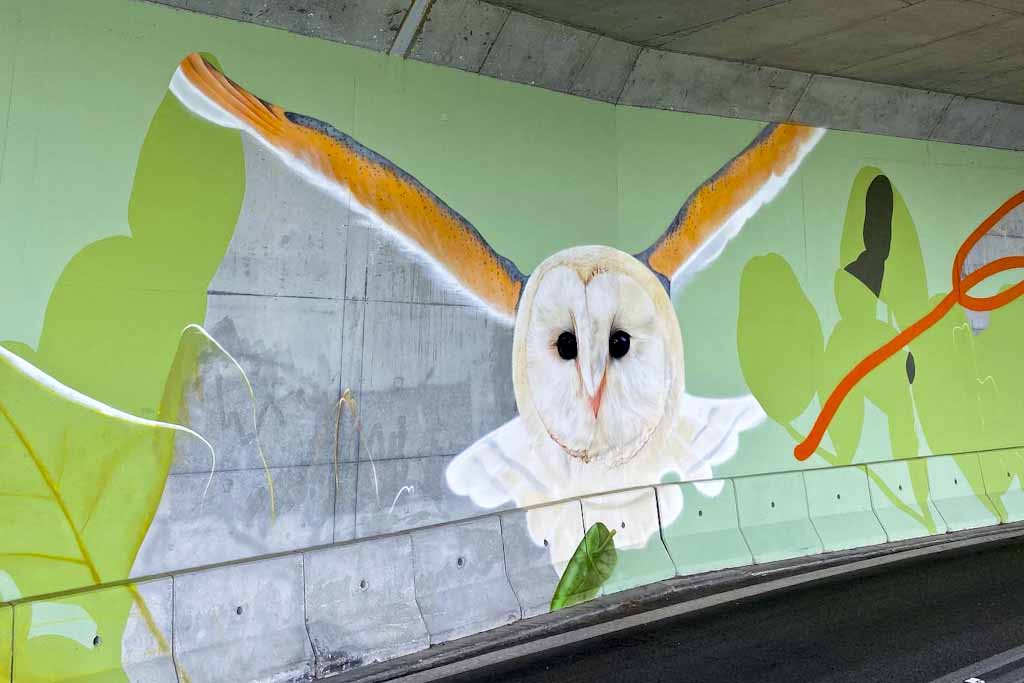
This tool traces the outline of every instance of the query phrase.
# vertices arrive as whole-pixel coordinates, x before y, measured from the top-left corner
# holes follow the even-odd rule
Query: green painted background
[[[599,243],[639,252],[659,236],[690,192],[751,141],[763,123],[612,106],[271,30],[128,0],[0,2],[0,340],[63,381],[118,408],[146,417],[157,417],[182,326],[204,318],[206,286],[226,248],[244,181],[237,135],[188,117],[164,92],[178,60],[196,49],[214,54],[230,76],[265,98],[331,123],[408,171],[472,221],[493,246],[527,273],[554,251],[577,244]],[[948,292],[950,263],[960,242],[982,218],[1024,185],[1024,154],[839,132],[829,132],[774,202],[760,210],[717,261],[687,285],[675,301],[684,336],[687,391],[709,397],[748,393],[736,340],[744,268],[787,264],[793,278],[776,304],[789,315],[802,292],[825,340],[840,321],[834,274],[857,250],[857,191],[879,171],[891,179],[919,245],[922,283],[931,297]],[[947,447],[894,452],[885,416],[869,406],[859,445],[845,462],[862,463],[924,454],[1021,446],[1011,423],[966,428],[967,439],[938,439]],[[1017,352],[1024,313],[1020,303],[995,314],[984,343],[950,366],[959,372],[981,357],[984,373],[1001,369],[999,405],[1020,407],[1024,391]],[[792,458],[793,436],[771,419],[743,437],[738,455],[715,470],[716,476],[740,476],[828,465],[820,456],[800,465]],[[150,486],[132,502],[150,516],[168,464],[165,442],[152,447],[162,457],[142,476]],[[99,578],[105,581],[124,578],[144,529],[132,529],[132,542],[103,554],[117,559]],[[111,425],[89,425],[89,416],[72,419],[92,441],[110,439]],[[90,580],[76,575],[28,586],[27,591],[61,590]],[[60,460],[58,440],[41,417],[32,428]],[[763,363],[770,364],[791,346],[778,338],[764,343]],[[783,404],[798,404],[795,381],[770,387]],[[817,408],[814,402],[793,419],[793,429],[806,432]],[[1024,475],[1022,456],[1014,454],[998,467]],[[130,603],[127,596],[107,617],[122,621]],[[950,318],[935,335],[949,334],[963,320]],[[910,477],[927,488],[927,472]],[[43,399],[25,391],[26,406]],[[151,438],[117,430],[119,438]]]

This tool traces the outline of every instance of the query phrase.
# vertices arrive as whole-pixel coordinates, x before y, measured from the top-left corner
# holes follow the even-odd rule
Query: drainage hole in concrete
[[[99,646],[101,643],[101,639],[99,635],[97,635],[93,638],[92,642],[94,646]]]
[[[549,542],[548,539],[543,539],[543,544],[546,548],[547,547],[549,546]]]
[[[771,508],[775,508],[775,502],[773,501],[771,501]]]
[[[958,485],[958,479],[956,478],[954,478],[954,484],[957,485]]]
[[[360,581],[359,585],[360,589],[365,590],[367,589],[368,585],[367,581],[364,579]]]
[[[460,557],[458,558],[457,559],[457,567],[461,569],[465,566],[466,561],[464,557]]]
[[[626,524],[623,520],[623,522],[621,522],[621,528],[624,529],[626,528]]]
[[[702,517],[702,510],[698,510],[698,517]]]
[[[836,495],[837,500],[841,500],[841,494],[839,493],[837,493],[837,497]]]
[[[242,615],[243,611],[243,607],[241,606],[237,606],[235,611],[236,613],[236,615]]]

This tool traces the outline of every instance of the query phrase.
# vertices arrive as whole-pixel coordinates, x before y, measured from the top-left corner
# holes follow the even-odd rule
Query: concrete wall
[[[414,651],[591,597],[673,576],[1019,519],[1024,464],[1018,344],[1024,321],[1020,302],[977,313],[959,305],[859,384],[836,413],[818,450],[805,461],[793,457],[842,373],[930,309],[951,287],[949,265],[973,228],[1024,184],[1024,159],[1012,152],[835,131],[803,131],[809,144],[793,153],[761,121],[686,114],[599,102],[254,26],[125,0],[57,13],[51,3],[2,3],[4,144],[0,177],[0,291],[5,291],[0,368],[0,680],[49,680],[123,674],[132,680],[301,680]],[[402,246],[369,192],[357,206],[359,175],[313,178],[270,140],[194,109],[166,88],[180,59],[204,49],[234,81],[286,109],[317,117],[391,160],[386,163],[353,143],[329,149],[399,172],[399,199],[423,185],[479,230],[480,239],[526,274],[564,248],[595,243],[638,254],[659,239],[694,190],[709,192],[687,209],[726,244],[721,253],[677,278],[661,321],[681,331],[678,421],[664,446],[614,468],[573,460],[532,431],[513,390],[513,327],[487,301],[493,291],[448,282],[478,238],[465,231],[438,256]],[[965,275],[1022,249],[1018,209],[1001,218],[965,255]],[[586,585],[559,580],[587,543],[606,548],[608,562],[582,571]],[[759,154],[778,156],[777,181],[757,174]],[[1014,283],[1011,272],[977,286],[979,297]],[[519,46],[514,25],[489,54]],[[718,206],[732,222],[694,212]],[[410,49],[429,38],[426,25]]]

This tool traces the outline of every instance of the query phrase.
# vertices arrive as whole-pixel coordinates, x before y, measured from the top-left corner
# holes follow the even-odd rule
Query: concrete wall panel
[[[1021,473],[1024,466],[1024,452],[1017,448],[979,453],[979,460],[987,494],[993,505],[1002,523],[1024,521],[1024,488],[1021,484]]]
[[[588,497],[582,500],[584,525],[587,530],[600,521],[615,532],[614,542],[618,557],[616,567],[610,578],[602,585],[602,594],[607,594],[666,579],[675,575],[675,568],[661,537],[658,509],[654,488],[636,490]]]
[[[489,517],[476,520],[412,532],[413,554],[416,577],[416,596],[433,645],[517,621],[521,616],[520,607],[506,575],[500,525],[498,517]]]
[[[880,462],[866,466],[869,477],[872,506],[890,541],[902,540],[946,532],[947,527],[928,493],[926,462]]]
[[[783,121],[789,117],[810,77],[803,73],[722,61],[696,56],[650,50],[642,50],[620,99],[619,104],[772,121]]]
[[[740,526],[756,563],[763,563],[816,554],[823,551],[822,543],[809,518],[806,489],[800,472],[787,473],[740,478],[736,480],[736,487]]]
[[[133,573],[137,576],[163,572],[169,567],[186,568],[240,559],[252,556],[330,543],[335,532],[335,471],[333,465],[271,468],[269,472],[274,488],[274,510],[271,509],[271,498],[266,472],[261,469],[218,471],[207,489],[209,474],[175,474],[168,478],[160,505],[134,565]],[[350,495],[354,487],[355,464],[343,464],[341,468],[339,493]],[[351,518],[343,515],[339,519],[338,528],[343,535],[351,528]]]
[[[861,467],[846,467],[804,471],[804,477],[811,520],[822,542],[825,551],[835,551],[884,543],[887,539],[885,532],[872,509],[866,471]]]
[[[0,606],[0,681],[6,683],[12,681],[12,673],[11,669],[12,659],[13,637],[13,622],[14,612],[12,607],[8,606]]]
[[[570,501],[542,508],[545,519],[561,519],[566,526],[573,525],[566,537],[574,539],[574,544],[557,546],[553,553],[548,539],[542,539],[540,544],[534,541],[529,532],[529,511],[518,510],[501,513],[500,518],[504,549],[506,571],[525,618],[548,612],[560,577],[557,567],[565,567],[584,536],[582,509],[579,501]]]
[[[305,624],[303,563],[301,554],[217,568],[179,576],[174,578],[174,650],[180,676],[184,673],[195,683],[222,683],[229,680],[280,681],[302,681],[312,679],[314,659]]]
[[[319,677],[418,651],[429,646],[429,637],[416,602],[411,539],[406,534],[304,553],[306,616],[309,634],[316,656],[316,676]]]
[[[999,524],[994,506],[985,493],[983,476],[978,454],[962,454],[954,456],[942,456],[928,459],[928,475],[931,497],[950,531],[955,531]]]
[[[662,537],[679,575],[691,574],[752,564],[753,558],[740,529],[734,483],[729,480],[704,483],[705,489],[710,486],[721,485],[721,492],[714,496],[705,495],[696,484],[667,484],[657,487],[659,506],[664,506],[663,497],[671,492],[670,487],[682,489],[683,511],[674,522],[662,528]],[[663,510],[660,517],[667,516]]]
[[[509,10],[478,0],[435,0],[412,47],[409,56],[414,59],[473,72],[479,71],[498,34],[509,15]]]

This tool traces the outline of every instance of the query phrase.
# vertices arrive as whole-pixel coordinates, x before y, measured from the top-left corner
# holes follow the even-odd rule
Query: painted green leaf
[[[5,346],[44,374],[27,376],[15,357],[5,354],[0,364],[0,589],[0,601],[126,579],[158,505],[174,453],[174,432],[111,415],[157,417],[164,403],[164,421],[173,421],[173,399],[164,400],[165,389],[178,396],[188,368],[169,373],[184,326],[205,318],[206,290],[225,252],[240,211],[244,187],[244,162],[239,132],[213,126],[191,114],[169,93],[156,110],[140,153],[129,208],[131,234],[90,244],[71,259],[53,289],[37,351],[19,343]],[[149,624],[147,605],[128,587],[99,604],[70,596],[49,620],[17,619],[14,632],[20,681],[83,680],[98,671],[120,671],[122,633],[133,606]],[[86,632],[94,628],[104,646],[94,647]],[[167,651],[166,635],[154,632],[152,637]],[[69,401],[71,395],[95,399],[97,403]],[[62,627],[61,613],[75,616]],[[59,386],[82,392],[61,393]]]
[[[615,532],[609,530],[605,524],[598,522],[590,527],[568,564],[557,586],[550,605],[551,611],[574,605],[594,598],[614,571],[618,558],[614,543]]]
[[[92,400],[50,378],[6,350],[0,357],[0,458],[5,476],[0,487],[0,584],[4,600],[120,580],[128,574],[159,502],[173,455],[173,429],[131,416]],[[18,680],[66,680],[69,674],[120,668],[120,637],[133,602],[131,590],[119,592],[85,610],[73,596],[65,600],[58,613],[47,618],[46,604],[32,610],[32,620],[17,620],[14,637],[19,662],[25,663]],[[97,634],[108,643],[104,648],[92,647]],[[166,633],[153,635],[166,649]],[[136,603],[145,614],[145,603]]]
[[[737,342],[741,369],[748,387],[771,418],[782,424],[789,424],[807,408],[817,390],[823,361],[824,344],[819,317],[804,293],[793,270],[783,257],[777,254],[769,254],[749,260],[741,274]]]

